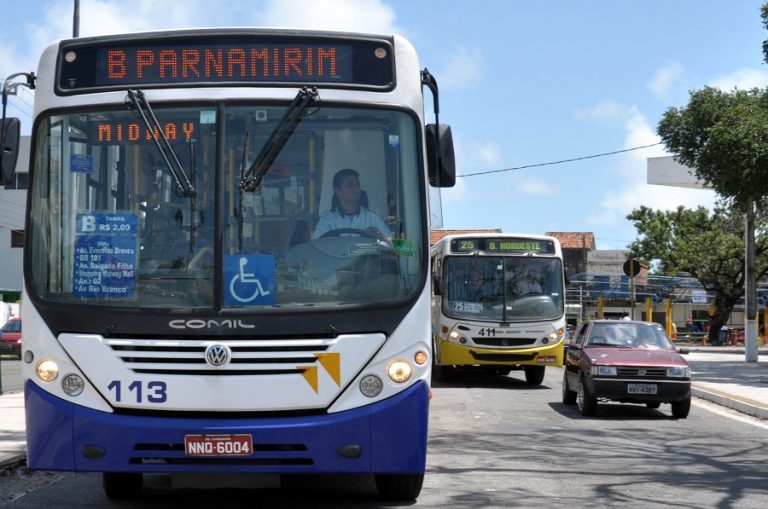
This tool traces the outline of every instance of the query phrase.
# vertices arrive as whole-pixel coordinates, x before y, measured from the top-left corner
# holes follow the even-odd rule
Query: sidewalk
[[[768,347],[759,347],[758,362],[745,362],[744,347],[719,347],[687,346],[682,343],[676,346],[689,349],[690,353],[684,356],[691,367],[693,382],[691,387],[694,396],[768,421]],[[25,421],[23,391],[0,395],[0,470],[13,467],[25,462]]]
[[[692,373],[692,395],[764,420],[768,420],[768,347],[762,346],[758,348],[758,362],[745,362],[744,346],[731,347],[687,346],[679,343],[678,347],[689,348],[690,353],[684,356],[690,365]]]
[[[22,392],[0,394],[0,471],[18,464],[24,461],[26,456],[24,398]]]

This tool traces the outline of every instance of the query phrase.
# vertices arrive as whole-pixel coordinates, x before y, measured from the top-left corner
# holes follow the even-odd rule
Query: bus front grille
[[[535,344],[537,340],[536,338],[513,338],[503,337],[499,338],[477,337],[472,337],[473,342],[478,345],[496,347],[514,347],[527,346]]]
[[[473,350],[469,351],[474,359],[479,361],[500,362],[516,362],[531,361],[536,357],[536,353],[521,354],[511,353],[508,354],[504,353],[499,353],[487,354],[479,353]]]
[[[318,356],[328,351],[334,340],[330,339],[230,340],[206,340],[184,339],[180,340],[120,339],[107,339],[106,341],[113,353],[126,367],[136,373],[149,374],[180,375],[229,376],[277,375],[301,373],[304,367],[313,365],[318,362]],[[222,366],[213,366],[206,359],[206,349],[212,344],[222,344],[227,346],[231,355]]]

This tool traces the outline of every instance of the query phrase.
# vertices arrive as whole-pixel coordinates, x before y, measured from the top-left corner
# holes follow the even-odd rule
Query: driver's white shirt
[[[318,238],[329,231],[341,229],[348,229],[367,230],[372,227],[378,229],[382,234],[388,238],[392,238],[392,233],[388,226],[376,212],[362,206],[357,214],[341,214],[338,209],[328,210],[321,214],[313,234],[313,238]]]

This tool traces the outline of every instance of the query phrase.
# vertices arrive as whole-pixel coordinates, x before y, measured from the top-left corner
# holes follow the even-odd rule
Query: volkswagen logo
[[[220,367],[229,363],[232,355],[231,350],[226,344],[217,343],[210,345],[206,348],[205,355],[206,362],[213,367]]]

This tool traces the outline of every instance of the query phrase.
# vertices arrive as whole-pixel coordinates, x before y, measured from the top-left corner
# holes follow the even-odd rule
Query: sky
[[[80,37],[165,28],[261,26],[342,30],[403,35],[416,47],[421,66],[430,69],[440,87],[440,121],[452,126],[457,164],[457,186],[442,191],[443,227],[450,229],[499,228],[508,233],[594,232],[598,249],[625,249],[639,234],[625,216],[641,205],[659,210],[714,205],[716,197],[712,191],[647,185],[647,158],[668,155],[655,131],[666,109],[686,106],[691,92],[712,85],[726,91],[768,86],[768,69],[763,62],[762,43],[768,36],[759,14],[763,0],[654,0],[632,1],[602,0],[494,0],[230,0],[215,4],[207,0],[80,0]],[[36,69],[41,50],[55,39],[72,37],[74,0],[28,0],[24,2],[4,2],[0,24],[0,76]],[[8,101],[8,115],[20,117],[26,133],[30,131],[33,96],[25,90]],[[434,122],[430,92],[426,92],[428,121]],[[555,164],[544,164],[571,159],[580,160]]]

